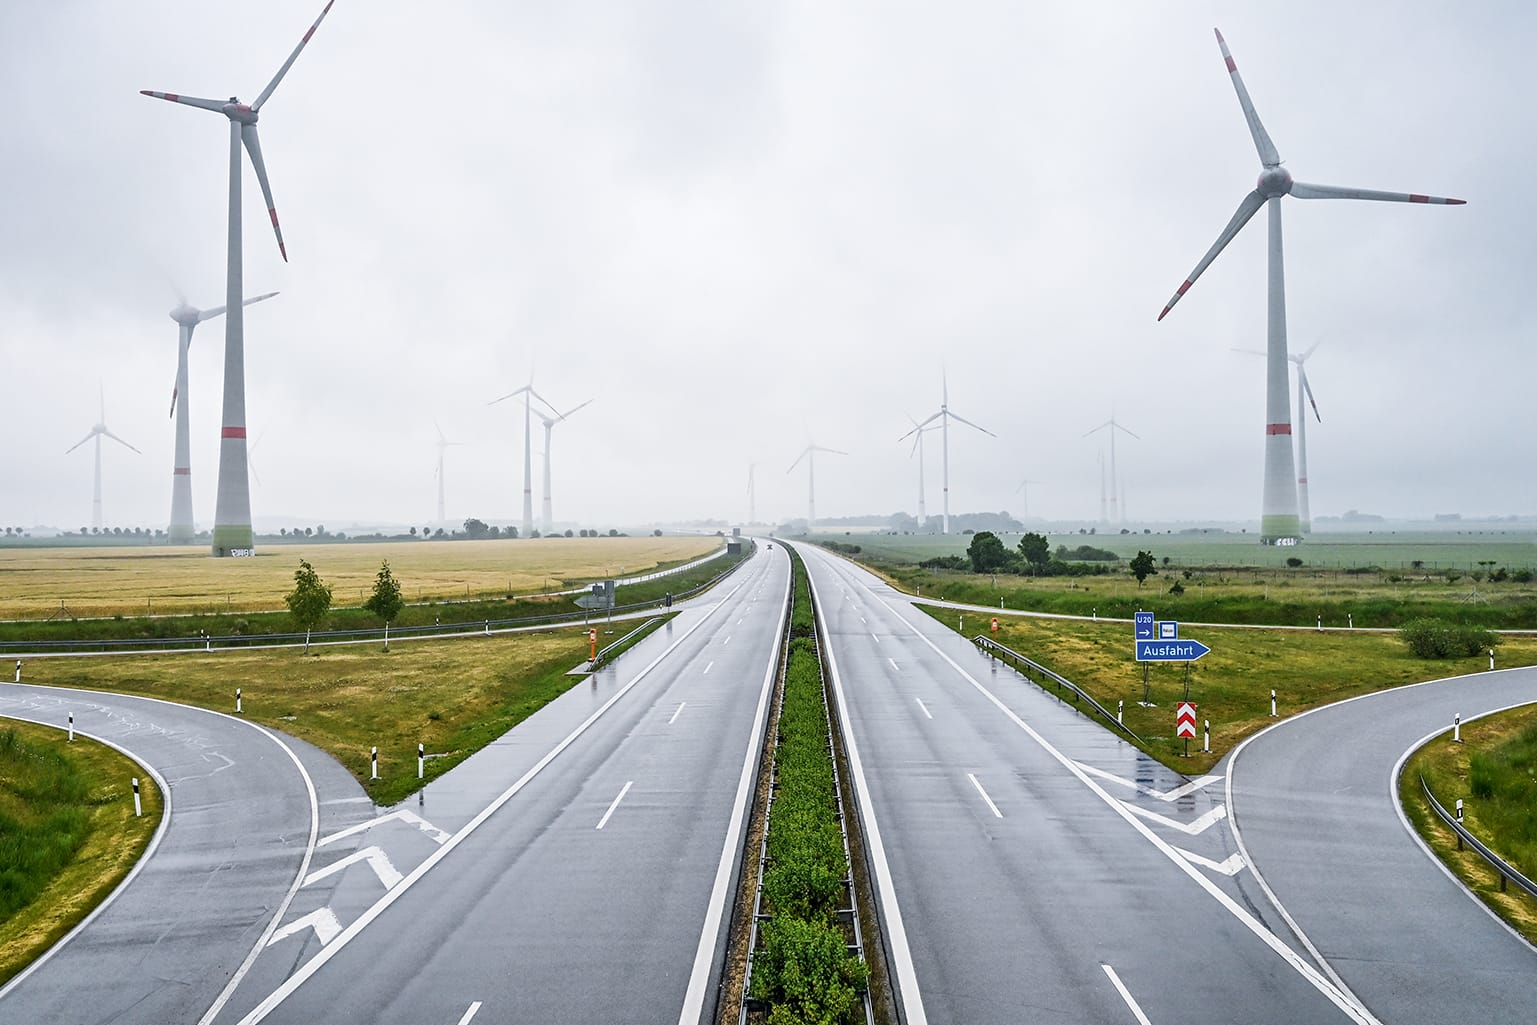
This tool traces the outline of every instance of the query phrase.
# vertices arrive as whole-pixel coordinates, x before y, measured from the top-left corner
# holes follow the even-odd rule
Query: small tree
[[[300,560],[300,569],[295,572],[295,587],[285,598],[285,602],[297,625],[305,631],[305,655],[309,652],[310,633],[327,615],[331,607],[332,591],[320,578],[310,563],[305,560]]]
[[[1051,555],[1049,541],[1044,535],[1037,533],[1026,533],[1021,536],[1018,546],[1020,554],[1036,574],[1044,573],[1049,563]]]
[[[1001,540],[993,532],[984,530],[975,534],[967,549],[967,555],[970,560],[972,570],[977,573],[994,573],[1008,565],[1008,550]]]
[[[388,632],[390,623],[397,617],[404,604],[400,586],[393,576],[386,559],[382,564],[371,595],[363,607],[383,620],[385,625],[384,650],[388,651]]]
[[[1136,577],[1140,589],[1147,577],[1158,573],[1154,558],[1151,553],[1139,550],[1136,556],[1129,563],[1130,572]]]

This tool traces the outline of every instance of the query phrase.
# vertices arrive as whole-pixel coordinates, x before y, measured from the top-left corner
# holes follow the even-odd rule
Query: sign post
[[[1188,750],[1189,740],[1196,735],[1196,703],[1188,701],[1182,701],[1177,704],[1176,719],[1176,737],[1184,739],[1184,754],[1188,758]]]

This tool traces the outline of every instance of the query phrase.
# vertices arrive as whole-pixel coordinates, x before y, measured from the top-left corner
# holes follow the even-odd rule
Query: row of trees
[[[310,634],[330,612],[332,601],[332,588],[325,583],[307,560],[300,560],[300,567],[295,573],[295,585],[293,590],[285,596],[285,603],[297,626],[306,632],[305,653],[309,651]],[[363,605],[364,609],[378,616],[386,625],[385,649],[388,650],[388,628],[404,606],[402,591],[394,577],[386,560],[381,564],[371,596]]]
[[[964,560],[958,556],[941,557],[923,563],[924,567],[969,569],[977,573],[1006,573],[1053,576],[1101,575],[1110,572],[1108,564],[1121,561],[1115,553],[1085,544],[1071,550],[1060,544],[1054,553],[1045,534],[1024,533],[1015,549],[1009,549],[997,535],[989,531],[981,531],[974,535]],[[1147,577],[1158,573],[1152,553],[1140,550],[1127,566],[1141,587]]]

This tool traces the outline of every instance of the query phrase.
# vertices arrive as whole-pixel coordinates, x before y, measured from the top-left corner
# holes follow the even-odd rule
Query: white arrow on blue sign
[[[1182,662],[1198,660],[1212,650],[1201,642],[1187,639],[1171,641],[1137,639],[1135,643],[1135,661],[1154,662]]]
[[[1134,615],[1134,636],[1136,640],[1152,639],[1154,635],[1154,613],[1150,612],[1136,611]]]

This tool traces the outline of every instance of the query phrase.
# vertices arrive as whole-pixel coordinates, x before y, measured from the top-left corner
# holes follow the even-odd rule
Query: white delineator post
[[[73,713],[69,713],[68,718],[68,741],[72,743],[74,738],[74,718]]]
[[[418,779],[424,778],[424,747],[423,743],[419,742],[418,747]]]
[[[1210,721],[1208,719],[1204,721],[1204,743],[1203,752],[1210,753]]]
[[[21,683],[22,662],[19,658],[15,664],[15,683]]]
[[[1454,715],[1454,723],[1453,738],[1454,742],[1461,743],[1460,730],[1460,713]]]
[[[1271,695],[1271,702],[1270,717],[1277,717],[1277,704],[1276,691],[1272,688]]]
[[[1495,668],[1494,649],[1490,648],[1488,653],[1489,657],[1489,667],[1492,672]],[[19,680],[19,661],[18,663],[18,682]]]
[[[242,713],[242,689],[237,687],[236,694],[236,710],[237,714]]]
[[[377,746],[371,747],[371,779],[376,780],[379,778],[377,768],[378,761],[377,750]]]
[[[142,810],[139,779],[135,776],[132,780],[132,787],[135,811],[135,817],[142,817]]]
[[[1117,717],[1118,725],[1123,725],[1123,716],[1124,700],[1118,700]]]

